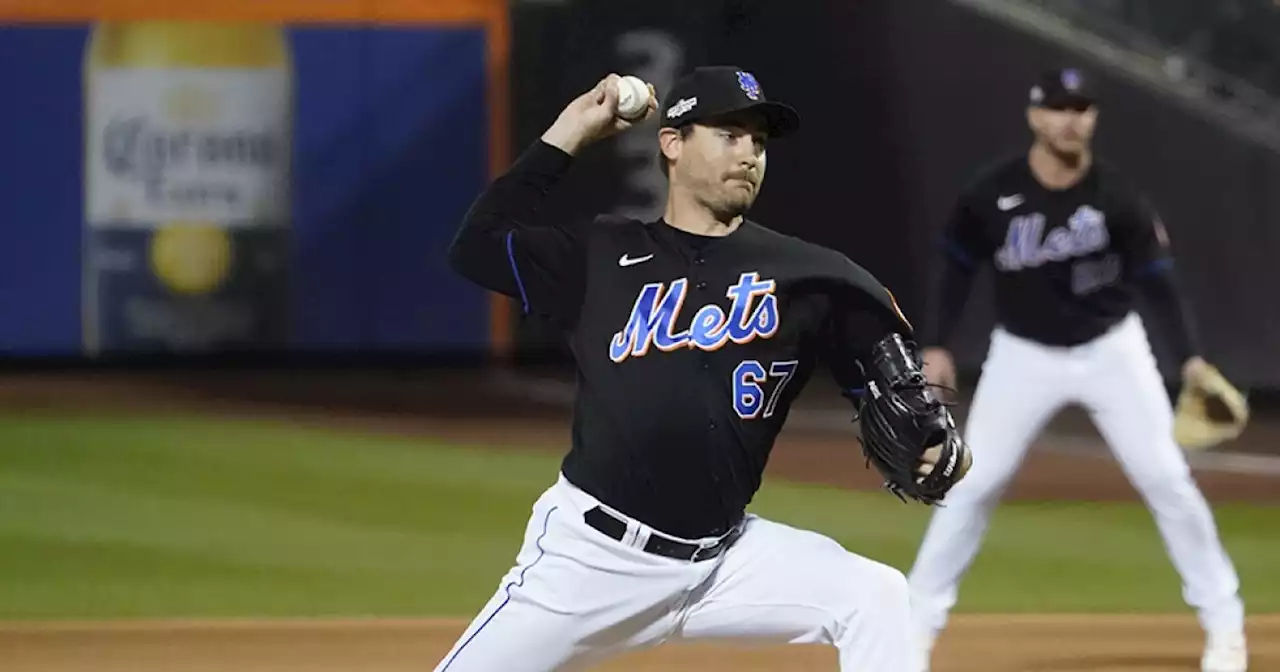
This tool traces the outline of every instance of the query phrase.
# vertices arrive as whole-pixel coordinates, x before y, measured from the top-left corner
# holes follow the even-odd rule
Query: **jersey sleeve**
[[[450,246],[449,262],[456,272],[480,286],[519,301],[524,314],[539,314],[563,320],[575,319],[583,291],[587,224],[583,222],[554,222],[540,216],[539,209],[570,167],[573,157],[539,139],[505,172],[478,196],[466,215]]]
[[[823,337],[825,358],[837,383],[845,394],[858,394],[862,385],[862,362],[871,352],[874,345],[891,334],[901,334],[906,341],[914,339],[914,328],[899,306],[894,295],[870,273],[853,262],[849,262],[844,278],[829,298],[829,312]]]
[[[1200,352],[1199,336],[1193,320],[1190,305],[1179,288],[1174,269],[1169,237],[1159,214],[1147,198],[1138,196],[1121,213],[1121,221],[1114,227],[1119,249],[1123,257],[1126,276],[1142,290],[1148,299],[1153,327],[1164,334],[1175,360],[1181,362]]]
[[[986,259],[990,259],[995,247],[986,235],[976,208],[977,199],[973,186],[958,198],[943,229],[941,237],[941,268],[937,270],[930,297],[931,306],[919,338],[925,345],[945,347],[959,322],[977,273]]]
[[[977,209],[977,198],[974,190],[970,189],[961,194],[954,204],[942,231],[940,243],[943,251],[950,260],[968,268],[976,268],[993,255],[994,248],[982,226],[982,222]]]
[[[1167,270],[1173,265],[1168,234],[1159,214],[1148,198],[1139,196],[1130,199],[1120,211],[1120,221],[1113,227],[1119,250],[1124,259],[1126,272],[1130,278],[1140,278],[1157,271]]]

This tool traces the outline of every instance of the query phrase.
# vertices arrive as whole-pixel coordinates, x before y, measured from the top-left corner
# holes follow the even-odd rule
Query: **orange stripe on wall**
[[[509,98],[510,28],[506,2],[503,0],[489,23],[488,56],[488,90],[490,119],[489,136],[490,174],[494,178],[507,169],[512,159],[509,149],[510,141],[510,102]],[[511,301],[506,297],[495,293],[490,295],[490,308],[489,313],[491,354],[500,361],[509,359],[514,350],[514,330]]]
[[[0,0],[0,21],[72,21],[164,19],[307,22],[486,22],[499,13],[506,15],[506,0]]]

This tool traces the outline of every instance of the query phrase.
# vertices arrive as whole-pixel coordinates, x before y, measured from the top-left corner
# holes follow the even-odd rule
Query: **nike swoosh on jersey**
[[[997,207],[1002,211],[1008,211],[1022,204],[1024,200],[1021,194],[1017,194],[1009,196],[997,198]]]
[[[624,267],[635,265],[650,260],[655,255],[651,254],[642,257],[630,258],[626,253],[619,258],[618,262],[619,266]]]

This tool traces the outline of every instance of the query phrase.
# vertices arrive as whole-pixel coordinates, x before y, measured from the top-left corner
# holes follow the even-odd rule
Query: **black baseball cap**
[[[697,122],[703,122],[749,110],[758,111],[763,115],[770,138],[782,137],[798,130],[800,119],[795,109],[783,103],[768,100],[759,82],[751,73],[735,66],[705,66],[697,68],[683,76],[672,86],[660,110],[660,124],[665,127],[678,127]]]
[[[1029,101],[1032,106],[1058,110],[1070,109],[1082,111],[1097,103],[1097,93],[1082,71],[1076,68],[1062,68],[1044,71],[1029,90]]]

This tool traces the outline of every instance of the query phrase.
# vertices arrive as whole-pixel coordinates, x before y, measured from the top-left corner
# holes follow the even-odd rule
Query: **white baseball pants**
[[[935,636],[945,625],[948,613],[957,601],[958,584],[979,550],[992,512],[1030,444],[1051,417],[1068,404],[1082,404],[1153,515],[1167,551],[1182,581],[1184,601],[1196,610],[1201,624],[1209,632],[1243,632],[1244,614],[1236,572],[1219,538],[1210,508],[1200,492],[1172,432],[1173,410],[1139,317],[1135,313],[1107,333],[1089,343],[1070,348],[1051,348],[995,329],[966,423],[965,436],[975,458],[970,473],[956,485],[932,516],[909,577],[916,631],[921,637]]]
[[[550,671],[582,669],[623,652],[677,640],[743,640],[829,644],[837,647],[841,670],[863,672],[902,672],[910,666],[910,610],[905,577],[898,570],[851,553],[829,538],[750,515],[738,543],[715,559],[694,563],[649,554],[641,549],[652,530],[632,519],[623,541],[616,541],[584,523],[582,514],[599,503],[562,477],[536,501],[516,561],[491,599],[436,668],[436,672]]]

